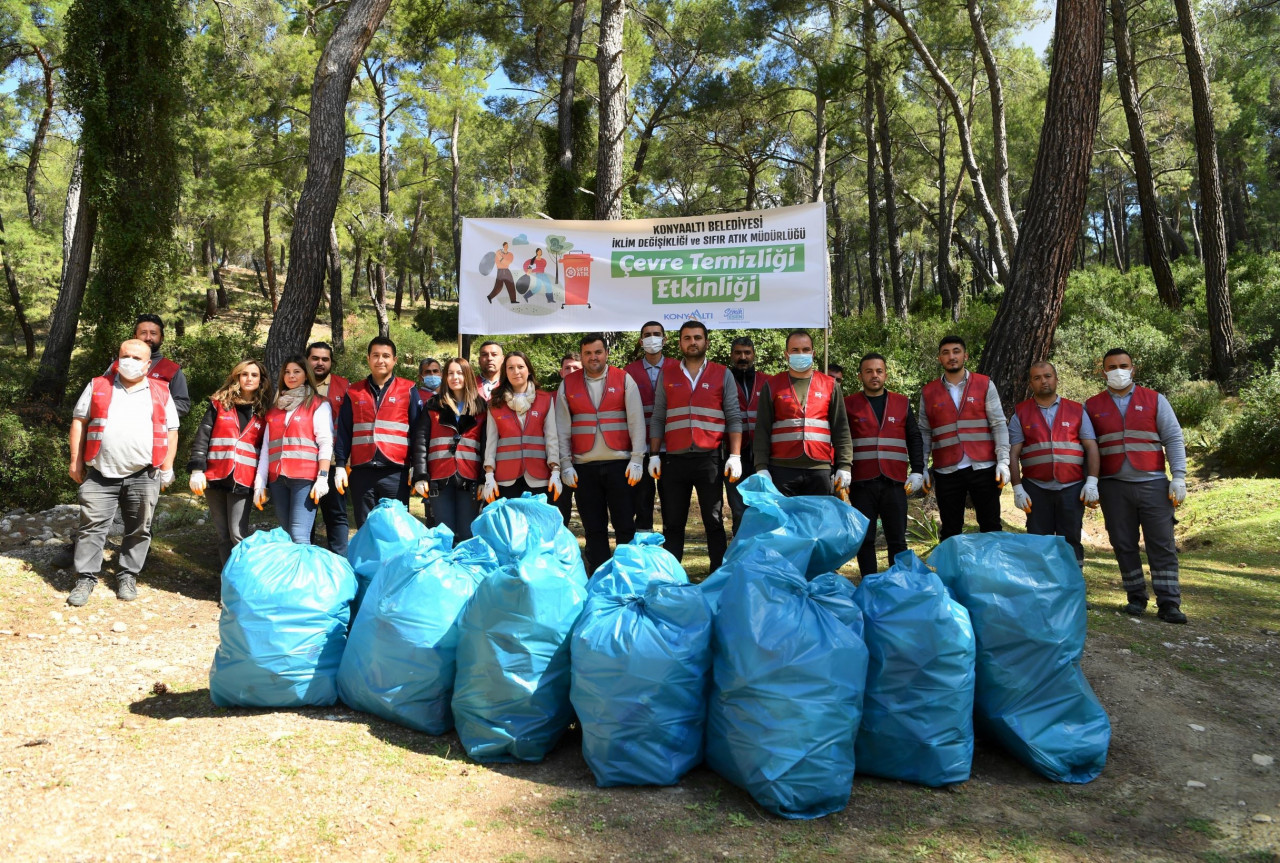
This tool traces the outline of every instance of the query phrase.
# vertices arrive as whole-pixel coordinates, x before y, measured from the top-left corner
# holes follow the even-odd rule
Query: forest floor
[[[455,735],[426,736],[345,708],[275,711],[214,708],[208,695],[208,667],[218,641],[218,575],[211,527],[195,524],[204,506],[186,495],[166,495],[174,512],[157,538],[134,604],[118,603],[107,579],[82,610],[64,605],[73,577],[48,565],[54,548],[17,548],[0,554],[0,860],[381,860],[554,861],[569,860],[1252,861],[1280,861],[1280,636],[1280,492],[1272,481],[1225,480],[1196,483],[1179,518],[1187,627],[1119,614],[1119,581],[1097,514],[1088,517],[1090,629],[1083,666],[1114,725],[1105,773],[1089,785],[1059,785],[1042,779],[990,744],[979,743],[970,782],[942,791],[858,776],[847,810],[817,821],[788,822],[763,813],[743,792],[701,767],[673,788],[598,789],[572,731],[541,764],[479,765],[466,758]],[[695,579],[706,574],[705,548],[696,546],[686,561]],[[1006,523],[1021,526],[1006,494]]]

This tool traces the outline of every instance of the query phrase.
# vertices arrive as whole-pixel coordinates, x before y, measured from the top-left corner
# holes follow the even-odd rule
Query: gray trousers
[[[248,535],[251,493],[236,494],[228,489],[208,485],[205,491],[205,496],[210,512],[210,516],[218,536],[218,550],[221,563],[225,565],[233,548]]]
[[[147,469],[128,477],[117,479],[104,478],[96,469],[89,468],[78,492],[81,514],[75,544],[74,563],[76,574],[96,579],[101,571],[104,549],[112,522],[118,510],[123,518],[124,528],[119,557],[119,575],[138,575],[145,562],[151,540],[151,523],[160,490],[157,470]]]
[[[1024,480],[1023,487],[1031,501],[1032,509],[1027,516],[1026,525],[1027,533],[1037,535],[1061,535],[1073,549],[1078,563],[1083,569],[1084,555],[1081,538],[1084,504],[1079,498],[1084,481],[1057,490],[1045,489],[1032,481]]]
[[[1148,597],[1139,549],[1139,529],[1145,544],[1151,578],[1158,605],[1180,605],[1179,568],[1174,531],[1174,508],[1168,496],[1170,482],[1164,478],[1141,482],[1131,482],[1103,478],[1099,484],[1100,500],[1106,527],[1122,576],[1124,588],[1130,600],[1145,604]]]

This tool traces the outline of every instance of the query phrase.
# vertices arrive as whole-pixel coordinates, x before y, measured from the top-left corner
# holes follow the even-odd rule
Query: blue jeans
[[[294,479],[282,476],[269,484],[270,497],[279,523],[289,534],[295,544],[311,544],[311,531],[315,516],[316,504],[310,499],[310,492],[314,482],[306,479]]]

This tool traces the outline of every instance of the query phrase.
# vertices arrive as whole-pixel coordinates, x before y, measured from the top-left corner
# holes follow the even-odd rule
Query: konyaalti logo
[[[715,314],[711,311],[703,311],[695,308],[694,310],[686,313],[668,313],[663,315],[664,321],[681,321],[692,320],[704,322],[710,322],[715,320]]]
[[[505,305],[511,311],[522,315],[545,316],[569,306],[583,306],[590,308],[590,291],[592,255],[575,249],[575,244],[562,235],[546,235],[540,244],[531,241],[524,232],[507,239],[483,254],[477,264],[478,272],[485,278],[486,298],[489,304]]]

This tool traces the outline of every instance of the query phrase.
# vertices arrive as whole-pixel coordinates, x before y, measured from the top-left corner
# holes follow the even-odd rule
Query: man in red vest
[[[726,366],[706,360],[709,333],[703,322],[687,319],[679,330],[679,344],[684,360],[662,374],[650,422],[650,475],[661,484],[664,548],[679,560],[683,559],[685,532],[693,492],[697,490],[712,572],[720,567],[727,547],[722,515],[724,476],[733,484],[741,478],[741,426],[736,382]],[[722,462],[720,449],[727,443],[728,455]],[[657,454],[664,448],[665,458]]]
[[[581,355],[577,352],[568,352],[562,356],[558,375],[560,382],[571,374],[582,369]],[[561,513],[564,526],[569,528],[573,507],[574,489],[566,486],[555,503]],[[558,401],[559,391],[558,385],[555,393]]]
[[[755,370],[756,355],[753,340],[748,336],[742,336],[734,339],[731,345],[731,371],[737,387],[739,408],[742,419],[742,442],[741,447],[743,479],[755,473],[754,452],[754,436],[760,395],[767,381],[767,376]],[[739,482],[727,484],[726,489],[732,516],[733,531],[736,535],[746,508],[739,489]]]
[[[669,368],[675,371],[680,365],[680,360],[664,357],[663,352],[665,344],[665,327],[657,321],[648,321],[641,328],[639,342],[642,352],[642,357],[626,365],[623,370],[636,382],[643,404],[646,429],[649,429],[657,392],[661,387],[662,373]],[[649,432],[646,430],[644,473],[640,481],[634,488],[635,529],[639,531],[652,531],[655,495],[659,490],[650,470],[650,457],[659,453],[649,451]]]
[[[370,373],[364,380],[350,385],[341,407],[334,447],[334,488],[342,496],[350,483],[356,527],[362,526],[370,510],[383,498],[397,499],[407,504],[409,499],[410,433],[421,413],[422,401],[418,390],[411,380],[394,376],[397,348],[390,338],[376,337],[369,342],[367,357]]]
[[[1072,547],[1082,570],[1084,565],[1084,553],[1080,538],[1085,505],[1097,506],[1099,457],[1093,426],[1081,403],[1058,397],[1056,369],[1051,363],[1041,361],[1030,366],[1031,398],[1019,403],[1009,423],[1011,469],[1015,506],[1027,513],[1028,534],[1062,536]]]
[[[564,377],[556,399],[556,419],[563,485],[575,489],[586,542],[586,568],[589,575],[611,556],[607,527],[611,520],[617,545],[630,542],[635,534],[632,487],[641,480],[645,447],[644,411],[636,382],[621,369],[608,365],[608,349],[601,333],[590,333],[579,340],[583,369]]]
[[[1107,388],[1084,404],[1096,434],[1100,461],[1099,497],[1109,537],[1121,572],[1129,602],[1121,609],[1134,616],[1144,614],[1148,598],[1139,549],[1139,529],[1144,542],[1160,621],[1183,625],[1188,620],[1180,608],[1179,565],[1174,530],[1176,509],[1185,499],[1187,491],[1185,445],[1181,427],[1168,400],[1153,390],[1133,384],[1133,360],[1125,348],[1113,348],[1102,359]],[[1172,480],[1166,474],[1166,458]]]
[[[501,371],[504,359],[504,351],[501,345],[493,341],[485,341],[480,346],[478,352],[478,373],[476,378],[477,388],[482,398],[488,402],[493,391],[501,381]]]
[[[180,418],[188,413],[191,405],[186,378],[179,365],[175,362],[163,356],[161,349],[164,339],[164,321],[156,314],[142,314],[136,320],[133,338],[145,342],[151,350],[151,361],[147,373],[148,378],[161,380],[166,383]],[[114,361],[107,371],[107,375],[113,375],[117,369]]]
[[[166,381],[149,377],[151,354],[147,343],[132,338],[121,345],[112,375],[94,378],[82,392],[74,408],[69,442],[70,455],[68,474],[79,485],[78,496],[81,512],[74,553],[77,581],[66,602],[73,606],[85,606],[99,578],[107,535],[117,512],[123,515],[124,529],[120,549],[116,593],[119,600],[131,601],[137,598],[136,577],[145,563],[150,544],[152,516],[161,490],[172,482],[177,446],[179,418]]]
[[[859,570],[863,576],[877,572],[876,542],[877,518],[883,525],[890,566],[898,554],[906,551],[907,493],[918,491],[922,487],[923,449],[919,428],[906,396],[886,390],[887,371],[885,358],[876,352],[861,357],[858,375],[863,390],[843,399],[853,445],[852,477],[849,502],[869,520],[868,530],[858,553]]]
[[[1008,430],[997,390],[987,376],[969,372],[965,367],[968,357],[966,343],[958,335],[947,335],[940,341],[938,359],[944,375],[926,384],[921,394],[919,420],[924,452],[932,455],[932,470],[924,473],[923,484],[926,491],[935,486],[941,526],[940,537],[945,539],[963,532],[966,499],[971,499],[981,532],[1001,531],[1000,491],[1010,479]]]
[[[333,363],[333,353],[331,345],[321,340],[308,345],[306,358],[315,378],[320,396],[329,402],[335,426],[350,384],[348,379],[332,373]],[[345,557],[349,534],[349,526],[345,494],[325,494],[319,504],[326,530],[327,546],[330,551]]]
[[[765,474],[784,495],[831,495],[833,490],[832,473],[834,468],[837,489],[846,489],[851,479],[852,445],[840,386],[830,377],[813,369],[813,340],[806,331],[795,330],[786,339],[788,370],[768,380],[759,396],[754,445],[754,460],[758,473]]]

